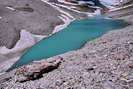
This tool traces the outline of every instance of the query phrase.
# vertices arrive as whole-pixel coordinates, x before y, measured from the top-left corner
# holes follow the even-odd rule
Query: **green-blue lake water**
[[[84,19],[80,20],[76,20],[72,22],[71,23],[68,27],[54,34],[53,35],[43,39],[36,44],[30,48],[29,48],[27,52],[25,52],[21,58],[11,67],[8,71],[20,66],[21,66],[28,63],[32,61],[39,60],[46,58],[47,58],[61,54],[62,54],[69,51],[78,49],[82,47],[86,42],[86,41],[91,40],[100,36],[106,32],[112,30],[122,28],[128,25],[127,23],[122,20],[105,19],[105,18],[98,17],[94,17],[92,18]]]

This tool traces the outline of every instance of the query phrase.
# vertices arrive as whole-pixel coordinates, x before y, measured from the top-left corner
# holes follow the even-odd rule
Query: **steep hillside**
[[[133,9],[132,2],[125,5],[124,7],[125,8],[116,6],[116,8],[111,10],[107,13],[106,12],[105,16],[112,17],[116,19],[123,19],[129,23],[129,26],[125,27],[125,28],[107,32],[107,33],[100,37],[91,41],[88,41],[81,49],[74,51],[69,52],[52,58],[54,60],[52,61],[46,61],[44,60],[36,62],[32,64],[32,63],[27,66],[26,65],[19,69],[17,69],[8,73],[3,73],[0,77],[0,88],[5,89],[133,89],[133,35],[133,17],[132,12],[133,14]],[[72,9],[71,10],[70,3],[59,2],[56,0],[50,0],[50,2],[46,3],[52,6],[56,6],[56,10],[57,9],[63,12],[68,18],[76,19],[77,18],[85,18],[87,14],[88,15],[90,16],[93,14],[81,12],[76,8],[76,11]],[[17,60],[21,53],[11,53],[13,54],[8,53],[1,56],[0,57],[9,61],[3,62],[4,63],[0,65],[1,71],[3,71],[8,67],[16,60]],[[40,71],[43,67],[46,72],[45,73],[41,71]],[[8,60],[8,57],[10,57],[15,58],[12,60]],[[63,11],[64,11],[70,14],[65,14]],[[14,54],[16,56],[10,56]],[[68,8],[64,7],[66,6],[70,8]],[[62,13],[60,12],[56,11],[58,12],[56,13]],[[40,69],[40,70],[36,70],[36,69]],[[5,66],[6,64],[6,67],[2,67]],[[41,65],[41,68],[37,68],[40,67]],[[63,3],[62,5],[60,4]],[[117,9],[120,8],[122,9]],[[52,72],[51,70],[52,67]]]

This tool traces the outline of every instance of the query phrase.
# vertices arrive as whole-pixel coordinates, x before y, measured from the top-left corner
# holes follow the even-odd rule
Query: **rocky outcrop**
[[[40,60],[42,61],[35,61],[33,62],[18,68],[8,73],[7,73],[3,75],[7,75],[5,76],[1,75],[0,78],[1,76],[0,81],[1,81],[0,83],[2,83],[10,79],[14,79],[14,81],[19,82],[24,82],[32,80],[35,80],[40,78],[43,77],[44,72],[45,73],[47,73],[53,70],[58,68],[62,61],[62,58],[60,56],[56,56],[51,58],[45,59]]]
[[[60,64],[62,60],[63,59],[59,56],[56,56],[52,58],[46,59],[39,61],[33,62],[29,64],[23,66],[15,70],[15,75],[14,73],[15,81],[19,82],[23,82],[31,80],[39,79],[39,78],[43,77],[43,74],[46,73],[47,73],[55,69],[57,69]]]

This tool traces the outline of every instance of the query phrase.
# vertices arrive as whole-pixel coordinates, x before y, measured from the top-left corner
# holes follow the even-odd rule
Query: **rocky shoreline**
[[[13,77],[7,81],[3,83],[1,83],[1,86],[5,89],[18,89],[16,88],[22,89],[26,88],[27,89],[131,89],[133,88],[132,84],[133,84],[132,78],[133,80],[133,74],[132,76],[133,68],[132,61],[133,56],[132,52],[133,46],[133,42],[132,35],[133,37],[132,30],[133,25],[131,25],[127,27],[119,30],[113,31],[111,31],[104,35],[103,36],[91,41],[87,42],[83,48],[79,50],[70,52],[60,55],[60,57],[64,60],[61,64],[57,69],[47,73],[43,74],[43,77],[38,79],[21,83],[19,82],[15,82],[15,78]],[[128,16],[123,18],[127,20],[133,17],[133,16]]]
[[[3,82],[0,82],[0,88],[5,89],[133,89],[133,53],[132,55],[133,49],[133,20],[133,15],[129,14],[122,16],[116,18],[119,19],[123,19],[131,24],[123,29],[119,29],[114,31],[110,31],[98,38],[91,41],[88,41],[81,49],[74,51],[69,52],[61,55],[59,55],[62,60],[61,59],[61,64],[57,67],[53,71],[45,73],[41,73],[42,77],[34,80],[29,80],[25,82],[22,83],[18,81],[15,81],[18,79],[14,76],[18,75],[13,73],[17,70],[17,69],[9,73],[1,75],[0,78],[1,81],[4,80]],[[120,12],[115,12],[112,16],[118,16],[116,15]],[[132,6],[130,9],[132,14]],[[48,67],[43,67],[44,69]],[[31,68],[33,68],[32,65]]]

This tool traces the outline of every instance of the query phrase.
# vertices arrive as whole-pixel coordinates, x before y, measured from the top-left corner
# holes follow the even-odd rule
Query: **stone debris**
[[[1,89],[133,89],[133,26],[131,22],[131,25],[125,28],[119,30],[111,31],[100,37],[94,40],[87,42],[81,49],[63,54],[61,56],[53,57],[54,59],[53,60],[48,59],[49,60],[46,59],[36,62],[31,63],[20,68],[18,68],[14,70],[10,72],[12,78],[9,78],[8,73],[6,77],[6,75],[0,76],[0,81],[1,82],[1,78],[6,80],[0,83],[0,88]],[[123,19],[127,21],[133,22],[133,16],[131,12],[130,16],[128,13],[126,16],[118,19]],[[133,8],[127,8],[131,10],[122,10],[127,11],[133,10]],[[116,12],[115,16],[120,13]],[[13,75],[11,72],[15,73]],[[62,59],[63,57],[63,61],[62,63]],[[54,60],[55,58],[56,60],[55,62]],[[124,12],[119,11],[122,13]],[[57,70],[52,70],[55,69]]]

